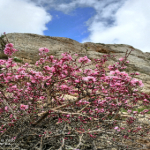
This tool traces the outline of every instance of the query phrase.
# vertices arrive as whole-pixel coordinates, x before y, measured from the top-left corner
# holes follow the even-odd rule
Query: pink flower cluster
[[[81,78],[85,81],[88,81],[93,80],[91,81],[96,82],[96,78],[95,78],[91,76],[86,76],[88,77],[83,77]]]
[[[19,51],[13,48],[13,44],[11,43],[10,43],[6,45],[4,50],[4,54],[9,55],[7,56],[11,56],[14,52]]]
[[[45,48],[41,48],[38,50],[42,53],[48,53],[49,51],[49,49]]]
[[[25,110],[28,109],[29,106],[27,105],[21,104],[20,107],[21,110]]]
[[[83,64],[88,63],[92,61],[86,57],[88,56],[84,56],[84,57],[79,58],[78,62],[85,63]]]

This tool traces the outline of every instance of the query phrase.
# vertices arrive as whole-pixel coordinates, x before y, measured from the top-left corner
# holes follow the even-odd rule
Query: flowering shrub
[[[128,63],[127,58],[130,53],[126,53],[125,58],[120,58],[117,63],[108,67],[111,72],[107,73],[104,68],[104,63],[113,56],[105,55],[98,59],[94,59],[95,69],[86,69],[91,62],[92,61],[86,57],[79,57],[78,54],[71,55],[67,53],[63,53],[61,59],[55,59],[54,56],[46,56],[49,51],[47,48],[39,48],[41,58],[36,62],[37,70],[27,63],[21,66],[16,71],[13,67],[18,65],[11,58],[12,54],[16,51],[13,47],[13,44],[9,43],[3,52],[9,56],[9,60],[0,60],[0,65],[5,65],[2,69],[3,71],[0,75],[0,83],[4,88],[0,88],[0,101],[1,105],[0,110],[0,136],[2,139],[7,137],[15,139],[15,144],[20,147],[24,144],[23,148],[32,149],[42,147],[54,149],[96,149],[101,148],[106,149],[116,147],[127,149],[138,148],[144,146],[137,142],[138,138],[149,135],[149,128],[138,119],[139,112],[132,111],[140,105],[146,106],[149,105],[149,95],[142,93],[140,93],[138,88],[143,86],[142,82],[133,77],[139,73],[132,73],[130,77],[126,72],[121,71],[126,68],[125,64]],[[121,115],[121,109],[127,110],[128,115],[125,119]],[[139,114],[144,117],[150,110],[144,110]],[[66,98],[66,96],[70,96],[73,95],[73,98]],[[25,146],[28,142],[29,147]]]

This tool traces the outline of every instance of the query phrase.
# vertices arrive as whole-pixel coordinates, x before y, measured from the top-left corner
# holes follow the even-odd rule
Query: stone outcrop
[[[114,59],[109,61],[107,64],[112,64],[119,59],[117,58],[124,57],[127,50],[129,51],[133,49],[133,50],[128,58],[130,62],[126,71],[129,72],[133,72],[135,71],[140,73],[140,75],[136,77],[144,82],[144,86],[143,91],[149,94],[150,94],[150,53],[147,52],[145,53],[129,45],[121,44],[113,44],[93,43],[89,42],[85,43],[80,43],[74,40],[68,38],[60,37],[42,36],[42,35],[23,33],[9,33],[7,35],[9,42],[14,44],[14,48],[18,49],[19,51],[14,54],[13,57],[17,57],[21,59],[25,62],[27,62],[33,64],[40,58],[39,55],[39,48],[44,47],[48,48],[51,51],[47,54],[49,55],[53,55],[57,57],[61,57],[61,53],[71,51],[69,52],[77,53],[81,56],[85,56],[86,55],[91,59],[98,58],[103,55],[110,54],[114,55],[117,57]]]

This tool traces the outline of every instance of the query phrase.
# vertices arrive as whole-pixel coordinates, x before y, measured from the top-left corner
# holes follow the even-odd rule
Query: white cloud
[[[65,12],[63,13],[68,13],[75,9],[75,8],[80,7],[97,7],[98,4],[99,9],[101,9],[103,5],[105,3],[106,3],[106,1],[109,1],[107,0],[105,0],[105,1],[103,4],[103,2],[98,1],[100,0],[73,0],[72,2],[68,3],[62,3],[58,5],[57,5],[56,9]]]
[[[98,6],[103,5],[103,1],[102,3],[101,0],[29,0],[33,2],[34,2],[38,5],[40,6],[44,6],[44,8],[48,10],[48,9],[53,8],[53,9],[61,11],[65,13],[69,13],[68,14],[73,10],[78,7],[92,7],[98,5],[96,4],[100,5]],[[105,0],[105,2],[108,1],[114,1],[112,0]]]
[[[34,33],[42,35],[44,30],[47,30],[46,25],[50,20],[51,22],[52,17],[51,15],[47,13],[43,7],[37,6],[32,2],[28,0],[3,0],[5,1],[1,1],[0,6],[0,34],[4,33],[2,32],[11,33],[15,32],[28,33]]]
[[[45,24],[52,20],[52,16],[47,12],[53,9],[61,11],[64,13],[70,14],[73,10],[79,7],[91,7],[95,9],[95,15],[87,21],[87,27],[89,32],[89,36],[81,42],[91,42],[100,43],[115,44],[113,43],[120,44],[126,44],[131,45],[145,52],[150,52],[150,42],[148,41],[150,38],[150,27],[149,29],[150,23],[149,19],[150,17],[150,9],[149,0],[5,0],[0,3],[0,33],[6,32],[7,33],[13,32],[34,33],[43,35],[43,31],[47,29]]]
[[[113,43],[120,44],[126,44],[131,45],[145,52],[150,52],[150,41],[149,43],[150,35],[150,27],[149,29],[150,23],[150,19],[149,21],[150,15],[150,9],[149,0],[128,0],[118,9],[118,6],[119,2],[112,4],[104,9],[101,13],[97,13],[93,18],[88,24],[88,29],[90,33],[89,37],[83,40],[83,42],[89,41],[99,43],[115,44]],[[112,25],[107,22],[111,19],[113,20]],[[117,10],[114,14],[113,12],[114,10]]]

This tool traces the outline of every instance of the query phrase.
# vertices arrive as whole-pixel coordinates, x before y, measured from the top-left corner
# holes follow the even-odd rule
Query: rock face
[[[53,55],[57,57],[61,57],[61,53],[71,51],[69,52],[77,53],[81,56],[85,56],[86,55],[91,59],[98,58],[103,55],[110,54],[115,55],[117,59],[111,60],[106,64],[113,64],[118,58],[123,57],[124,57],[127,50],[129,51],[133,49],[135,51],[132,51],[128,58],[129,62],[130,60],[128,67],[126,71],[129,72],[139,72],[140,74],[137,78],[143,81],[144,85],[144,87],[142,91],[147,92],[145,93],[150,94],[150,53],[145,53],[129,45],[119,44],[113,44],[93,43],[89,42],[85,43],[80,43],[74,40],[68,38],[60,37],[56,37],[44,36],[35,34],[19,33],[9,33],[7,35],[9,42],[14,44],[14,48],[18,49],[19,51],[14,54],[13,57],[17,57],[21,59],[25,62],[27,62],[33,64],[40,58],[39,55],[39,48],[44,47],[48,48],[51,51],[47,54],[49,55]],[[2,50],[0,53],[3,53]],[[6,38],[3,39],[6,40]]]

